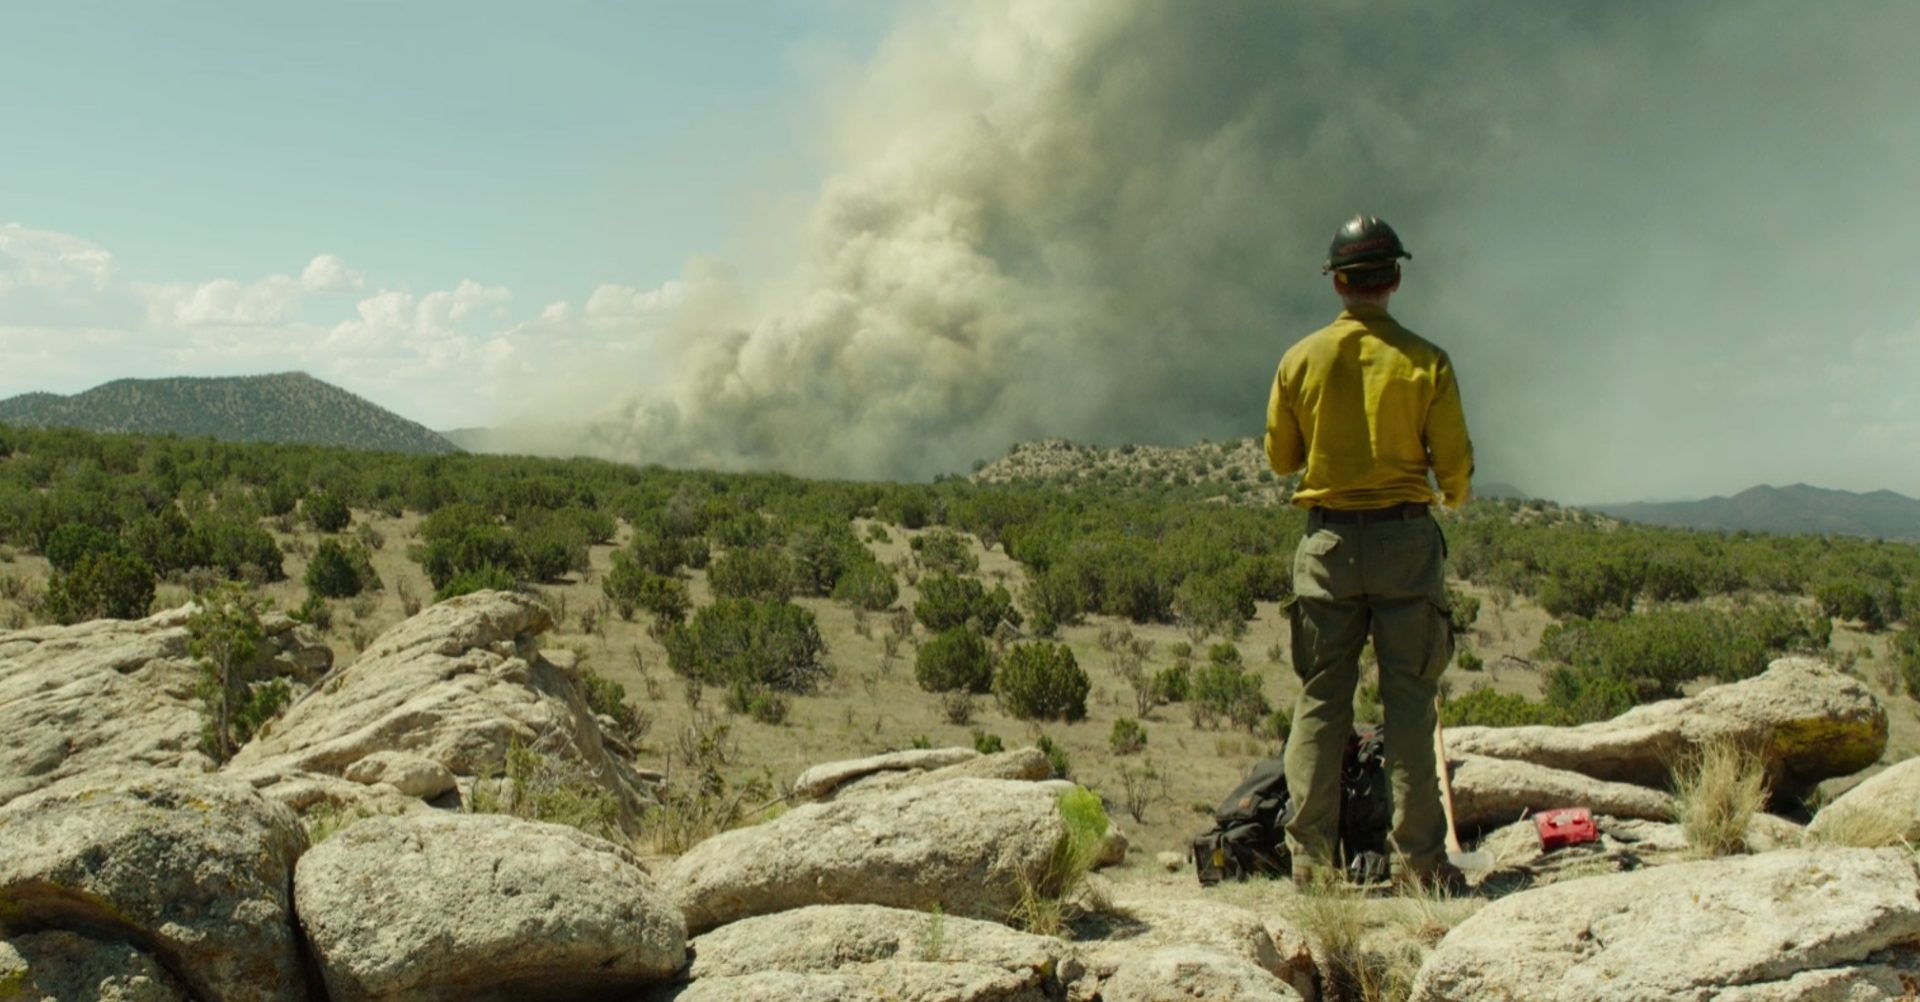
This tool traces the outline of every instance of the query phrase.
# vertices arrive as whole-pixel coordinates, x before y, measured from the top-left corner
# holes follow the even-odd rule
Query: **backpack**
[[[1281,759],[1260,761],[1216,809],[1214,829],[1192,840],[1196,875],[1204,887],[1228,878],[1245,879],[1253,875],[1280,876],[1291,872],[1291,857],[1284,838],[1285,825],[1293,816]],[[1373,882],[1387,877],[1387,842],[1392,816],[1391,790],[1384,764],[1384,730],[1379,726],[1354,732],[1347,742],[1340,772],[1342,793],[1338,851],[1355,882]]]
[[[1196,872],[1202,886],[1210,886],[1230,877],[1243,880],[1255,874],[1272,876],[1290,872],[1291,858],[1284,839],[1284,825],[1290,814],[1290,803],[1281,759],[1260,761],[1214,812],[1215,827],[1192,842]]]

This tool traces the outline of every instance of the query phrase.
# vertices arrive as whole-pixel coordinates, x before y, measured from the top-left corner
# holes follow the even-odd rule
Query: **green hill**
[[[32,392],[0,401],[0,423],[75,428],[104,433],[172,434],[240,442],[273,442],[337,446],[354,449],[419,454],[454,454],[459,448],[434,432],[351,393],[301,372],[231,377],[183,377],[116,380],[72,396]]]
[[[1592,509],[1625,520],[1685,528],[1794,534],[1832,534],[1902,540],[1920,540],[1920,501],[1886,490],[1861,493],[1796,484],[1785,487],[1755,486],[1730,497],[1719,496],[1697,501],[1596,505]]]

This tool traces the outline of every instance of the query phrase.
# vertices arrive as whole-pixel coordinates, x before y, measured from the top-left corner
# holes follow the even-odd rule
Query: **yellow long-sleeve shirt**
[[[1436,500],[1426,472],[1432,468],[1445,505],[1458,509],[1468,499],[1473,468],[1472,450],[1453,370],[1445,352],[1397,323],[1382,306],[1356,305],[1342,312],[1335,322],[1293,345],[1280,361],[1268,406],[1265,446],[1272,469],[1281,476],[1306,469],[1292,502],[1298,506],[1354,510],[1381,508],[1405,502],[1431,503]]]

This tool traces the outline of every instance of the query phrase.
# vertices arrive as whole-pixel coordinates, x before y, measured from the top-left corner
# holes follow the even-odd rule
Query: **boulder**
[[[571,828],[499,816],[428,812],[360,821],[319,844],[301,860],[293,882],[299,920],[332,1002],[403,998],[415,1000],[513,999],[537,992],[540,998],[584,998],[635,990],[670,979],[685,964],[686,932],[680,914],[630,852]]]
[[[780,971],[699,980],[685,987],[651,996],[659,1002],[849,1002],[1052,1002],[1057,996],[1011,984],[1003,986],[994,983],[992,970],[965,964],[899,962],[875,971],[824,973],[799,973]]]
[[[407,752],[389,750],[372,753],[347,767],[344,778],[354,782],[369,785],[384,783],[394,787],[401,795],[428,801],[456,788],[456,780],[452,773],[438,762]]]
[[[742,919],[817,904],[876,904],[922,911],[938,907],[948,915],[999,920],[1019,904],[1022,882],[1043,882],[1056,842],[1066,834],[1054,790],[1046,784],[984,779],[958,779],[935,785],[911,787],[889,794],[801,806],[771,821],[710,837],[676,860],[662,882],[686,913],[690,929],[700,932]]]
[[[652,789],[624,758],[611,752],[577,686],[565,671],[539,657],[533,640],[552,625],[549,613],[530,597],[485,590],[438,603],[377,637],[354,663],[336,672],[276,722],[271,732],[243,747],[226,769],[256,785],[266,795],[291,801],[309,799],[315,792],[314,776],[343,777],[369,756],[397,750],[438,764],[460,779],[501,774],[509,747],[517,742],[568,763],[606,789],[619,802],[619,827],[631,833],[653,800]],[[370,807],[358,799],[380,788],[322,784],[317,787],[351,802],[332,802],[334,808]]]
[[[911,785],[936,784],[950,779],[967,777],[1011,780],[1046,781],[1053,777],[1052,764],[1039,749],[1030,747],[968,758],[951,765],[929,770],[911,769],[873,773],[839,787],[826,796],[812,799],[826,800],[891,791]]]
[[[1456,824],[1461,831],[1504,825],[1543,810],[1571,806],[1586,806],[1596,814],[1657,820],[1672,818],[1672,798],[1663,792],[1631,784],[1596,780],[1580,773],[1514,760],[1459,754],[1449,746],[1449,760]]]
[[[1074,995],[1069,997],[1095,999],[1101,1002],[1190,1002],[1197,999],[1231,999],[1237,1002],[1300,1002],[1302,996],[1289,985],[1249,960],[1194,946],[1168,946],[1128,957],[1111,976],[1100,983],[1098,995]]]
[[[188,650],[190,605],[138,620],[105,620],[0,633],[0,751],[0,804],[73,776],[122,767],[178,769],[198,774],[214,766],[200,750],[201,714],[195,691],[198,672]],[[253,679],[284,677],[296,682],[310,681],[331,665],[332,651],[309,630],[281,614],[263,617],[265,636],[259,659],[248,670]]]
[[[11,940],[0,940],[0,998],[25,1001],[34,1000],[113,1002],[192,1002],[184,987],[151,957],[128,944],[102,941],[65,931],[27,934]]]
[[[831,799],[836,791],[849,784],[867,777],[886,773],[937,769],[978,758],[980,754],[971,748],[950,747],[937,749],[915,749],[885,753],[860,759],[820,764],[807,769],[795,781],[791,795],[795,802],[811,802]]]
[[[240,784],[175,772],[107,772],[64,782],[16,799],[0,810],[0,924],[12,930],[68,929],[127,941],[156,960],[203,1002],[298,1002],[308,996],[295,938],[289,890],[296,859],[307,849],[307,836],[295,814]]]
[[[1639,706],[1610,720],[1574,727],[1465,727],[1447,730],[1448,752],[1525,761],[1606,780],[1659,787],[1668,786],[1670,765],[1714,739],[1730,739],[1764,750],[1775,790],[1791,796],[1802,796],[1823,779],[1855,773],[1875,763],[1884,751],[1889,730],[1885,710],[1864,684],[1814,659],[1793,657],[1775,660],[1766,672],[1747,680],[1709,688],[1695,696]]]
[[[1175,947],[1197,948],[1248,962],[1281,979],[1304,997],[1315,993],[1315,963],[1303,937],[1290,937],[1290,949],[1283,955],[1261,917],[1246,909],[1216,901],[1190,898],[1176,899],[1158,896],[1113,897],[1101,918],[1104,929],[1099,937],[1079,944],[1088,972],[1098,979],[1110,978],[1130,961],[1149,951]]]
[[[1906,853],[1892,850],[1795,850],[1682,864],[1568,881],[1495,900],[1449,931],[1421,969],[1411,997],[1418,1002],[1499,998],[1587,1000],[1609,1002],[1661,998],[1778,1000],[1813,998],[1854,999],[1893,997],[1870,994],[1810,994],[1813,986],[1870,984],[1911,959],[1911,946],[1920,936],[1920,875]]]
[[[1892,845],[1901,841],[1920,842],[1920,758],[1910,758],[1893,765],[1860,783],[1821,809],[1808,826],[1808,833],[1818,839],[1841,844]]]
[[[885,997],[995,1000],[1057,997],[1057,985],[1080,974],[1072,947],[1058,939],[1023,933],[991,922],[869,905],[818,905],[742,920],[698,937],[691,946],[695,958],[689,973],[695,985],[731,981],[735,993],[748,977],[771,972],[826,975],[850,979],[858,989]]]

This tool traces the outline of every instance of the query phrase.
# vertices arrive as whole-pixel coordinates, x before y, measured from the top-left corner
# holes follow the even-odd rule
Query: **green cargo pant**
[[[1440,802],[1434,750],[1436,686],[1453,652],[1445,586],[1445,548],[1439,526],[1427,515],[1359,524],[1328,524],[1310,512],[1307,535],[1299,542],[1294,561],[1294,596],[1288,603],[1293,665],[1303,684],[1285,753],[1286,779],[1296,812],[1286,829],[1297,872],[1335,864],[1341,796],[1340,769],[1351,728],[1360,654],[1371,634],[1380,670],[1380,689],[1385,715],[1385,755],[1394,802],[1389,848],[1414,874],[1426,874],[1445,860],[1445,821]]]

